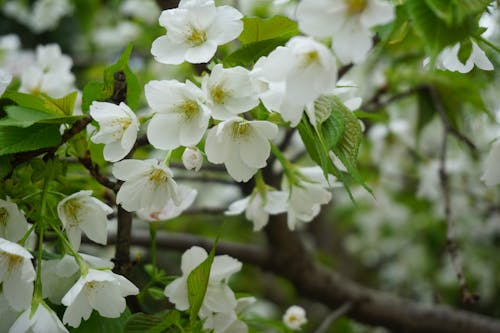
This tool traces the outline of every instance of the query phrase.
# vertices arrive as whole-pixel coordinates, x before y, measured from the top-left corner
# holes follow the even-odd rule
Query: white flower
[[[295,305],[293,305],[287,309],[283,317],[283,321],[287,327],[291,329],[292,330],[299,330],[301,326],[307,323],[306,313],[304,309],[302,307]]]
[[[201,153],[197,148],[193,148],[187,147],[184,151],[182,156],[182,160],[184,167],[188,170],[190,170],[199,171],[203,164],[203,157]]]
[[[41,280],[42,278],[42,296],[49,299],[53,304],[60,304],[63,297],[79,278],[79,267],[74,257],[69,255],[65,255],[60,259],[55,259],[44,261],[42,263]],[[105,268],[110,270],[114,267],[113,263],[107,260],[81,253],[80,256],[90,267],[101,269]]]
[[[166,204],[169,200],[173,200],[175,205],[180,205],[180,200],[177,185],[169,168],[153,159],[145,160],[141,160],[127,159],[114,164],[112,172],[115,177],[124,181],[116,197],[117,204],[120,204],[126,211],[136,211],[142,208],[144,209],[159,210],[163,209]]]
[[[35,271],[31,262],[32,256],[26,249],[19,245],[4,239],[0,237],[0,280],[5,297],[12,308],[19,311],[28,308],[32,300],[33,288],[33,282],[35,278]]]
[[[38,46],[36,50],[36,63],[25,69],[22,74],[20,91],[34,94],[45,93],[54,98],[59,98],[69,93],[73,90],[73,83],[75,79],[70,70],[72,65],[72,59],[68,56],[62,54],[59,45],[54,44],[43,46]]]
[[[90,269],[86,276],[82,276],[70,290],[66,294],[61,301],[67,308],[63,317],[63,322],[68,324],[73,327],[78,327],[82,319],[88,319],[93,309],[97,310],[102,317],[115,318],[119,317],[126,307],[125,296],[138,294],[139,290],[128,280],[122,276],[114,273],[108,270],[100,270]]]
[[[3,292],[0,292],[0,332],[8,332],[9,329],[16,320],[19,314],[19,311],[16,311],[10,307],[6,298],[5,297]]]
[[[308,167],[306,168],[299,168],[300,172],[305,179],[299,180],[298,184],[290,185],[285,177],[282,187],[288,194],[288,209],[287,220],[289,229],[294,230],[299,223],[309,222],[320,213],[320,205],[327,204],[331,198],[331,193],[325,189],[331,186],[340,186],[334,182],[334,177],[330,176],[328,183],[324,178],[323,173],[320,167]]]
[[[474,42],[470,41],[472,45],[472,50],[470,55],[465,64],[460,61],[458,54],[461,46],[460,42],[450,47],[445,48],[438,56],[437,64],[438,68],[451,71],[457,71],[461,73],[465,73],[469,72],[473,69],[474,65],[479,68],[485,70],[490,71],[494,69],[493,65],[487,57],[484,51]]]
[[[35,312],[31,316],[32,309],[31,307],[24,311],[17,319],[8,332],[9,333],[68,333],[68,331],[54,312],[43,303],[39,303]]]
[[[111,103],[94,101],[90,106],[90,114],[99,124],[100,130],[90,138],[93,143],[104,143],[105,145],[103,153],[105,160],[115,162],[125,157],[131,150],[136,140],[139,128],[139,124],[136,116],[132,110],[123,102],[118,105]]]
[[[80,246],[82,230],[86,234],[89,239],[103,245],[107,244],[107,216],[113,212],[112,208],[95,198],[91,196],[92,191],[88,190],[84,190],[73,194],[65,198],[58,203],[57,210],[58,215],[68,236],[71,245],[77,250]]]
[[[12,79],[12,75],[3,69],[0,68],[0,95],[1,97],[10,83]]]
[[[226,255],[217,255],[214,259],[211,269],[206,293],[200,310],[199,317],[204,318],[214,313],[223,312],[230,312],[234,310],[237,304],[234,294],[227,284],[227,281],[231,275],[241,270],[242,266],[241,262]],[[182,276],[169,284],[165,289],[165,294],[178,310],[183,311],[189,309],[187,279],[192,270],[201,264],[208,256],[206,251],[202,247],[193,246],[185,252],[182,256],[181,266]]]
[[[374,26],[387,23],[393,20],[394,16],[394,10],[389,1],[375,0],[305,0],[301,2],[297,8],[297,18],[300,30],[310,35],[322,38],[333,37],[332,44],[334,51],[343,63],[350,63],[348,62],[360,63],[365,59],[368,52],[372,46],[372,37],[374,35],[370,29]]]
[[[254,223],[254,231],[259,231],[268,223],[269,215],[279,214],[287,211],[287,204],[288,194],[284,192],[274,190],[266,189],[264,195],[257,189],[248,197],[247,197],[234,202],[230,205],[225,213],[227,215],[237,215],[245,211],[245,217]]]
[[[248,326],[242,321],[238,319],[237,315],[234,311],[232,312],[223,312],[217,313],[207,319],[204,323],[203,328],[207,330],[213,330],[214,333],[248,333]]]
[[[163,11],[160,16],[159,21],[160,25],[167,29],[167,34],[158,38],[153,42],[151,53],[158,62],[168,64],[179,64],[185,61],[192,63],[201,63],[208,62],[214,55],[218,46],[229,42],[238,37],[243,29],[242,14],[234,8],[227,6],[215,7],[214,1],[210,0],[181,0],[178,8]]]
[[[298,36],[293,38],[283,47],[278,47],[266,57],[261,57],[255,65],[251,75],[262,102],[268,110],[279,112],[285,121],[289,121],[294,128],[301,119],[305,107],[323,94],[332,91],[335,87],[337,71],[334,57],[326,46],[307,37]]]
[[[210,117],[209,109],[203,104],[204,100],[204,95],[202,91],[190,81],[183,83],[173,80],[165,80],[161,81],[150,81],[145,87],[145,93],[148,104],[156,113],[151,120],[148,126],[147,133],[148,140],[155,148],[167,150],[176,148],[180,146],[194,146],[201,140],[207,128]]]
[[[241,118],[233,118],[223,122],[212,128],[208,132],[205,147],[205,151],[210,162],[218,164],[224,163],[229,174],[238,182],[247,181],[257,172],[257,170],[266,166],[266,161],[270,153],[270,145],[269,140],[274,138],[278,133],[278,127],[273,123],[266,121],[248,121]]]
[[[73,9],[71,3],[67,0],[37,0],[33,6],[32,14],[31,15],[31,19],[28,24],[33,31],[38,33],[46,31],[55,29],[61,18],[68,15],[72,13]]]
[[[482,175],[481,180],[484,181],[487,186],[494,186],[500,184],[500,139],[494,142],[485,162],[484,174]]]
[[[176,205],[172,199],[168,200],[167,204],[160,210],[142,209],[137,212],[138,216],[142,219],[148,221],[163,221],[172,219],[177,217],[181,215],[183,211],[190,207],[194,201],[196,197],[198,192],[196,190],[184,185],[178,185],[178,193],[180,204]]]
[[[119,51],[119,49],[127,46],[127,44],[137,39],[142,32],[141,27],[138,23],[127,21],[119,21],[116,25],[102,26],[93,30],[93,42],[100,48],[99,52],[107,54],[113,54]]]
[[[10,241],[15,242],[20,241],[30,227],[25,217],[22,212],[18,209],[17,205],[11,202],[0,199],[0,237],[4,238]]]
[[[246,69],[242,67],[223,68],[222,64],[218,64],[212,70],[210,76],[205,76],[202,82],[202,88],[206,94],[209,107],[213,118],[221,120],[226,120],[251,109],[257,106],[259,102],[249,76],[250,72]]]
[[[154,23],[157,19],[160,14],[160,9],[155,1],[151,0],[126,0],[120,5],[120,10],[123,14],[137,18],[147,23]]]

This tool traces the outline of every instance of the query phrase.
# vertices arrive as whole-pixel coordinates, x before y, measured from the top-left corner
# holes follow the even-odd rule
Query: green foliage
[[[344,175],[333,163],[329,155],[330,151],[334,153],[340,160],[353,180],[362,185],[369,191],[371,191],[365,184],[357,168],[357,157],[362,137],[362,133],[360,125],[355,115],[348,109],[335,96],[322,96],[315,104],[315,109],[318,110],[326,108],[330,108],[330,116],[317,126],[312,126],[305,115],[297,128],[309,155],[322,169],[325,175],[331,174],[339,178],[344,184],[347,190],[349,191]],[[323,109],[320,113],[325,113]]]
[[[137,313],[131,316],[126,323],[124,333],[151,333],[174,332],[178,332],[175,329],[176,326],[182,326],[181,321],[181,314],[176,310],[170,310],[170,311],[159,313],[153,315],[141,313]]]
[[[187,279],[188,293],[188,298],[190,306],[189,312],[190,318],[191,323],[194,323],[197,317],[205,296],[208,285],[211,267],[214,259],[215,254],[215,250],[216,244],[214,246],[211,250],[207,258],[198,266],[190,273]]]
[[[12,127],[4,127],[0,128],[0,155],[4,155],[9,154],[34,150],[54,146],[60,143],[61,138],[58,125],[48,124],[35,124],[26,128]]]
[[[119,318],[108,318],[100,316],[96,311],[92,313],[88,320],[82,322],[79,327],[70,329],[70,333],[86,333],[90,332],[95,333],[111,333],[109,332],[118,333],[124,332],[125,324],[130,316],[130,311],[126,309]]]
[[[463,11],[462,0],[460,3],[451,1],[431,0],[424,1],[420,0],[408,0],[406,4],[409,16],[412,21],[413,27],[416,33],[423,41],[426,48],[432,59],[434,59],[444,47],[455,43],[461,41],[472,34],[477,28],[476,19],[473,14],[462,15]]]
[[[36,123],[53,124],[57,124],[72,123],[77,120],[82,118],[82,116],[62,116],[55,114],[28,108],[17,106],[12,105],[5,107],[5,110],[8,115],[0,120],[0,127],[9,126],[25,128],[30,126]]]
[[[254,64],[261,56],[266,56],[276,48],[276,47],[284,45],[288,40],[288,38],[275,38],[273,39],[263,40],[243,45],[242,47],[230,54],[225,58],[223,62],[225,66],[235,66],[239,65],[247,67]]]
[[[95,101],[108,101],[112,99],[114,94],[120,93],[124,93],[126,97],[125,102],[131,109],[135,109],[139,105],[141,92],[141,88],[138,79],[128,66],[128,62],[133,48],[133,44],[130,44],[115,64],[112,65],[105,69],[103,76],[103,82],[90,82],[84,87],[82,99],[82,112],[87,113],[92,102]],[[125,83],[115,79],[115,74],[122,71],[125,76]]]
[[[264,19],[256,17],[246,17],[243,19],[244,27],[243,31],[237,39],[244,44],[247,44],[264,40],[279,38],[290,38],[299,34],[298,26],[296,22],[286,17],[277,15],[267,19]]]
[[[54,115],[65,116],[73,115],[72,114],[77,95],[76,91],[58,99],[42,94],[38,96],[12,91],[6,91],[2,97],[2,99],[12,100],[16,105],[30,109],[38,110],[38,111]]]

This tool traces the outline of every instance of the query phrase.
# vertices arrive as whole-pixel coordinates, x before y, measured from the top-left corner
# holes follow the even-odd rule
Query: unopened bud
[[[203,157],[200,151],[196,148],[188,148],[190,147],[186,148],[182,156],[182,160],[184,167],[188,170],[192,170],[199,171],[203,163]]]

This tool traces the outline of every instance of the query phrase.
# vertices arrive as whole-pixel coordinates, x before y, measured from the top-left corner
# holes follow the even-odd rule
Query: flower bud
[[[292,305],[294,306],[289,307],[283,317],[283,321],[288,328],[292,330],[299,330],[301,326],[307,323],[306,314],[305,310],[301,307],[296,305]]]
[[[188,148],[190,147],[186,148],[182,156],[182,160],[184,167],[188,170],[192,170],[199,171],[203,163],[203,157],[200,151],[196,148]]]

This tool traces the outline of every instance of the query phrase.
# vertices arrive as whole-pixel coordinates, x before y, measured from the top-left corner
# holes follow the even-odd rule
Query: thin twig
[[[348,312],[352,307],[353,303],[351,302],[347,302],[327,316],[316,330],[314,333],[326,333],[328,329],[333,323],[336,320],[340,317]]]
[[[118,192],[119,186],[116,182],[112,181],[108,178],[100,173],[98,165],[93,164],[91,159],[90,156],[89,152],[87,152],[86,156],[78,159],[79,161],[90,173],[100,184],[106,187],[114,192]]]
[[[440,149],[439,168],[439,177],[444,203],[444,210],[446,222],[446,248],[459,283],[462,301],[465,304],[474,304],[479,300],[479,296],[470,292],[467,286],[467,282],[464,274],[457,243],[455,242],[454,227],[454,222],[452,214],[451,197],[449,181],[449,177],[446,168],[447,147],[448,135],[451,134],[451,127],[445,115],[441,104],[435,91],[432,88],[430,91],[433,102],[437,112],[441,115],[443,126],[443,136]]]

